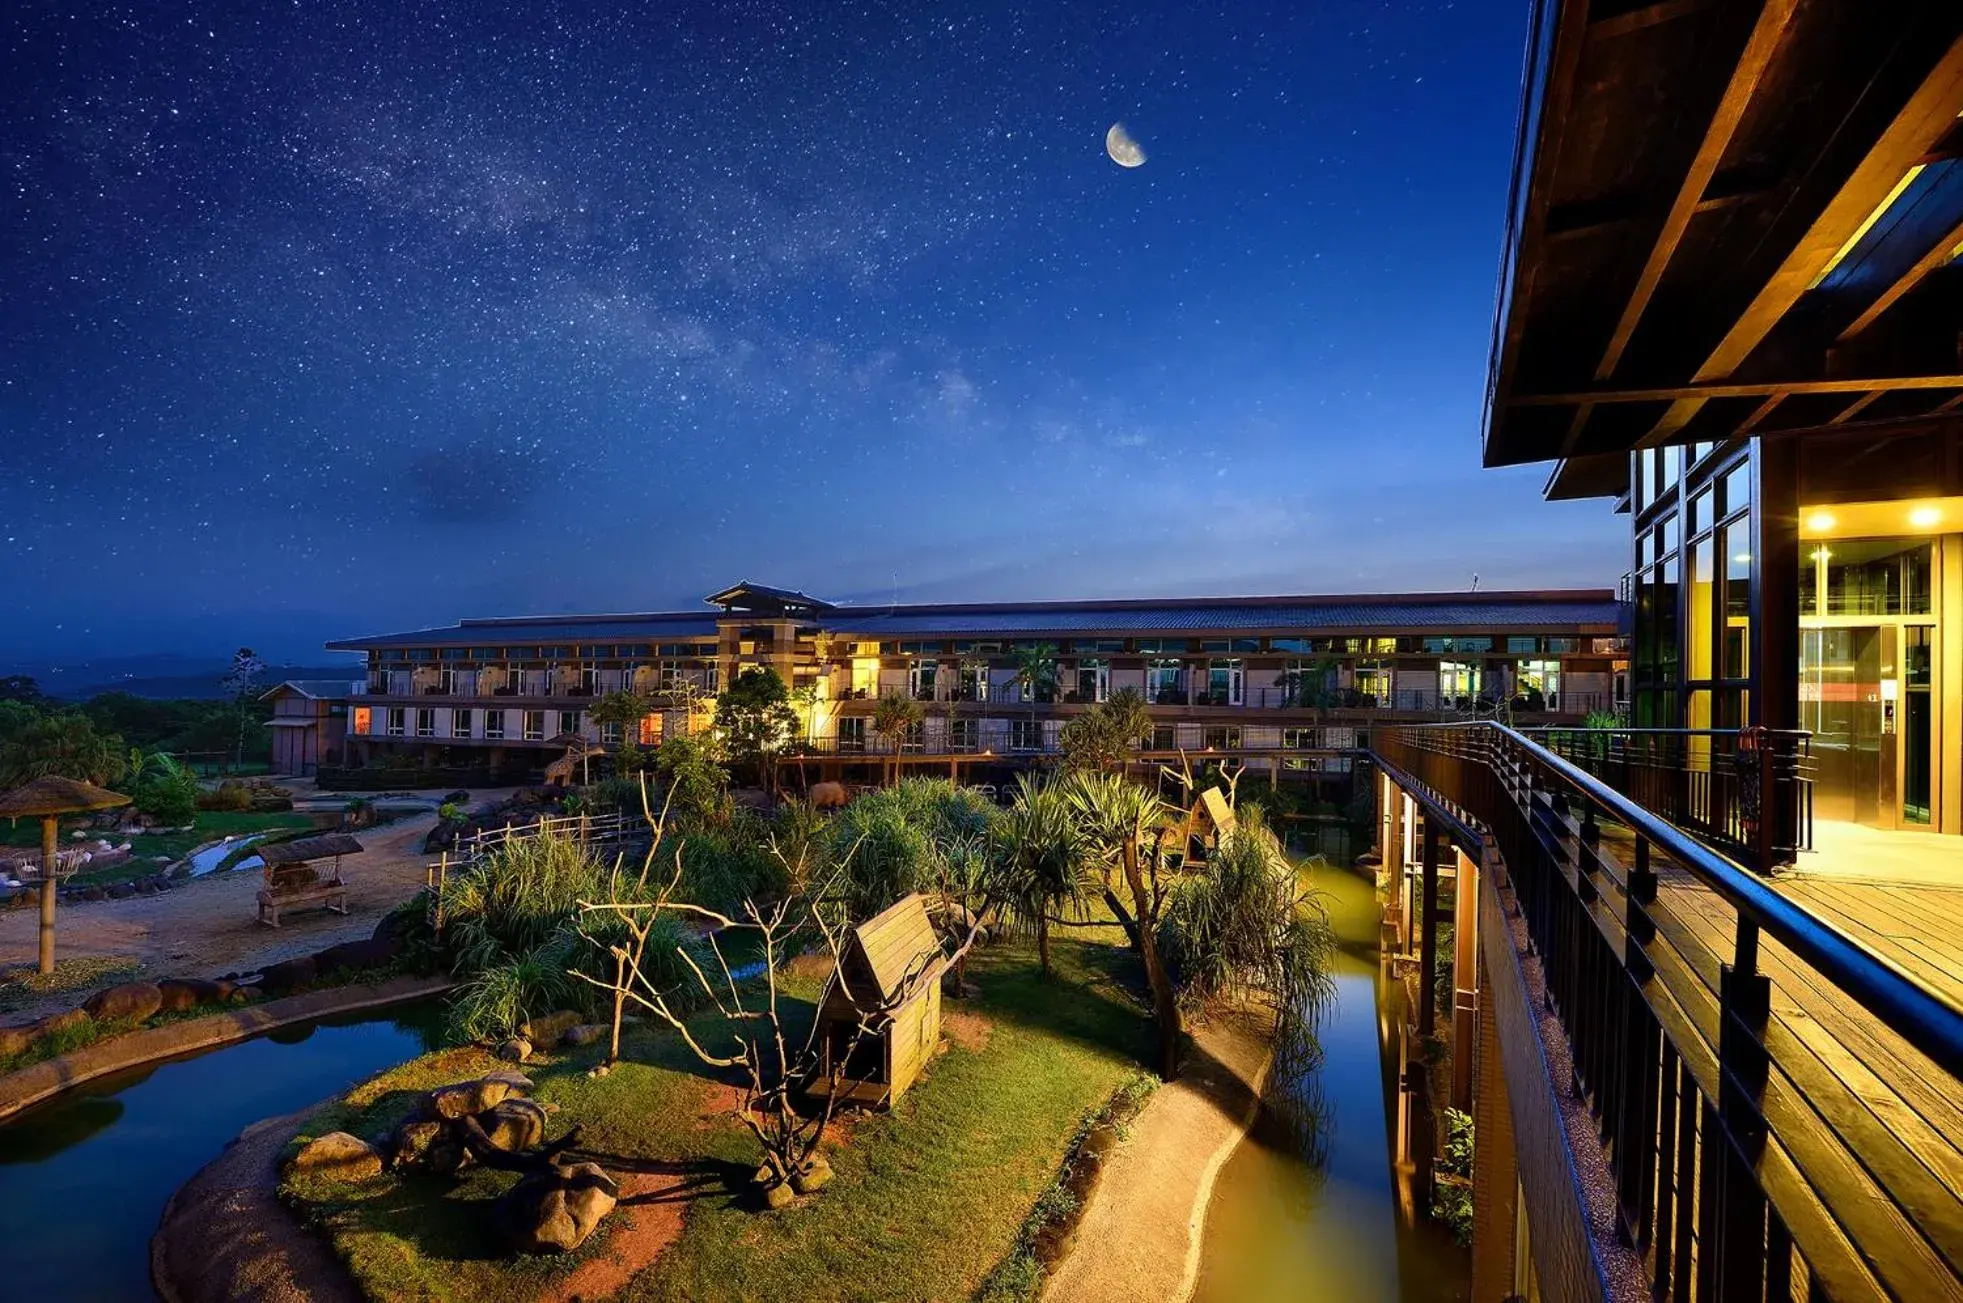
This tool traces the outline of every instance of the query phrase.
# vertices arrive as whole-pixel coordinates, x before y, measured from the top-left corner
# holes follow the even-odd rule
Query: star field
[[[1606,510],[1538,504],[1538,475],[1478,472],[1478,419],[1525,17],[1514,3],[892,4],[42,4],[11,5],[0,106],[0,606],[13,612],[3,653],[261,647],[304,655],[324,637],[488,613],[674,606],[744,575],[852,600],[1362,588],[1613,582],[1621,559]],[[1103,155],[1104,130],[1123,119],[1150,161],[1124,170]]]

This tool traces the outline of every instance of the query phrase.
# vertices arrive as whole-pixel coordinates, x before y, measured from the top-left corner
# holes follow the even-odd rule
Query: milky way
[[[1606,511],[1538,506],[1535,477],[1477,472],[1479,405],[1517,90],[1522,19],[1516,4],[966,4],[356,5],[11,5],[0,132],[0,604],[12,611],[0,655],[113,641],[130,646],[314,646],[322,636],[467,614],[674,605],[744,576],[852,599],[1463,585],[1472,569],[1499,581],[1611,583],[1619,561]],[[1104,128],[1120,118],[1152,147],[1150,167],[1120,170],[1103,157]]]

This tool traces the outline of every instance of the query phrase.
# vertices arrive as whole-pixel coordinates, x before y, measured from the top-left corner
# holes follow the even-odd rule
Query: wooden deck
[[[1876,1283],[1897,1297],[1963,1299],[1963,1092],[1954,1079],[1769,935],[1762,940],[1759,969],[1771,980],[1771,1019],[1764,1038],[1773,1063],[1763,1107],[1778,1143],[1769,1148],[1760,1178],[1782,1209],[1809,1208],[1820,1218],[1815,1228],[1857,1246],[1887,1244],[1907,1250],[1899,1260],[1866,1263]],[[1927,987],[1963,1005],[1963,885],[1953,887],[1801,872],[1775,881],[1776,890]],[[1730,906],[1677,863],[1659,854],[1651,860],[1658,874],[1657,931],[1676,959],[1658,964],[1658,978],[1714,1050],[1719,967],[1733,960],[1736,917]],[[1626,873],[1633,845],[1625,829],[1604,827],[1599,847],[1612,872]]]

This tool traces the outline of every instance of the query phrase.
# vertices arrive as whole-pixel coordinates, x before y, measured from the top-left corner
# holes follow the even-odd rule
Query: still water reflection
[[[7,1220],[0,1297],[13,1299],[126,1300],[151,1298],[149,1242],[168,1197],[248,1124],[312,1104],[434,1046],[439,1007],[432,1004],[294,1026],[205,1054],[94,1082],[0,1127],[0,1213]]]
[[[1430,1223],[1411,1227],[1400,1214],[1392,1166],[1393,1100],[1379,1036],[1380,1006],[1390,1013],[1401,994],[1382,980],[1377,951],[1378,917],[1372,885],[1359,874],[1343,869],[1318,869],[1311,882],[1325,897],[1340,948],[1334,964],[1335,996],[1319,1021],[1322,1063],[1306,1071],[1279,1057],[1260,1118],[1221,1172],[1205,1225],[1198,1303],[1245,1303],[1250,1300],[1287,1299],[1310,1303],[1449,1303],[1469,1296],[1469,1257]]]

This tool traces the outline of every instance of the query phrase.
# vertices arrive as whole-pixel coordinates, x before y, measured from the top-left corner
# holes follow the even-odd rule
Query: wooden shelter
[[[1204,864],[1212,850],[1217,847],[1220,836],[1233,831],[1236,825],[1235,811],[1221,788],[1213,787],[1202,791],[1185,813],[1177,846],[1183,851],[1185,862],[1196,865]]]
[[[60,868],[57,846],[58,816],[129,805],[131,797],[75,779],[49,774],[0,795],[0,818],[37,817],[42,822],[42,859],[40,880],[38,970],[42,975],[53,973],[55,908]]]
[[[280,911],[317,906],[346,915],[346,886],[341,873],[341,860],[344,855],[360,853],[365,849],[355,838],[342,834],[331,834],[266,845],[258,852],[264,863],[265,885],[258,894],[259,922],[278,929]],[[331,861],[325,870],[316,866],[323,861]]]
[[[851,931],[842,949],[839,968],[827,986],[818,1014],[822,1049],[821,1067],[808,1090],[823,1096],[839,1078],[839,1100],[876,1106],[897,1101],[917,1078],[938,1047],[941,1017],[941,978],[946,966],[944,953],[920,895],[913,893]],[[854,1049],[853,1041],[863,1020],[868,1026]]]

